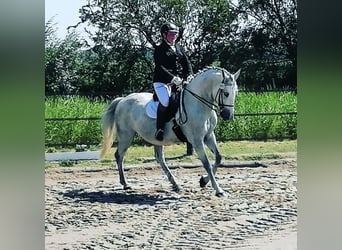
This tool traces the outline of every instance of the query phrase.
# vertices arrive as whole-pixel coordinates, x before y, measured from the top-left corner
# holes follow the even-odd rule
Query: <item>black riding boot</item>
[[[159,103],[158,105],[157,112],[157,119],[156,126],[157,130],[155,134],[155,138],[160,141],[164,140],[163,139],[166,116],[166,113],[167,107],[165,107]]]
[[[191,143],[188,142],[186,143],[187,147],[187,151],[186,155],[192,155],[193,153],[193,148]]]

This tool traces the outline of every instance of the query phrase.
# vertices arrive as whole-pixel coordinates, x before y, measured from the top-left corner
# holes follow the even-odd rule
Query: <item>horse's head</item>
[[[236,73],[232,74],[224,70],[222,70],[222,75],[223,79],[221,83],[215,99],[217,102],[220,109],[220,116],[225,120],[230,120],[234,119],[234,113],[235,99],[238,92],[238,89],[236,81],[240,74],[240,68]]]
[[[238,89],[236,81],[238,78],[240,73],[240,69],[234,74],[229,73],[228,71],[222,68],[214,67],[210,67],[205,70],[200,71],[200,72],[193,76],[189,83],[185,89],[186,90],[197,99],[209,108],[213,110],[218,109],[221,117],[225,120],[230,120],[234,119],[234,112],[235,98],[238,92]]]

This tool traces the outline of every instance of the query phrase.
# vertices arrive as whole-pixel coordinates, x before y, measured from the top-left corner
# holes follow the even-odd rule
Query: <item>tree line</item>
[[[241,68],[241,74],[239,80],[239,88],[249,91],[257,91],[271,89],[283,89],[296,90],[297,82],[296,76],[297,60],[297,0],[292,0],[184,0],[89,0],[79,11],[79,22],[69,28],[69,32],[63,40],[56,37],[56,25],[51,18],[45,25],[45,95],[99,95],[109,93],[127,93],[151,90],[154,64],[153,59],[154,46],[160,42],[160,27],[166,21],[171,21],[180,27],[182,35],[180,42],[187,51],[195,73],[207,66],[220,66],[233,73]],[[87,39],[82,38],[74,29],[81,25],[86,26]]]

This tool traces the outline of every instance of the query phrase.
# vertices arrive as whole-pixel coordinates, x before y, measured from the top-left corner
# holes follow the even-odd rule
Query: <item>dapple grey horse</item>
[[[215,176],[217,168],[221,163],[222,156],[218,150],[214,129],[217,123],[217,110],[224,120],[232,120],[234,117],[234,108],[235,100],[238,90],[236,81],[240,73],[239,69],[234,75],[222,68],[214,67],[203,69],[193,76],[188,84],[184,84],[181,94],[181,103],[175,117],[179,124],[183,133],[192,145],[203,165],[208,175],[204,177],[202,176],[200,182],[202,188],[210,181],[218,196],[225,196],[225,193],[216,180]],[[103,142],[101,152],[101,159],[112,145],[115,135],[117,139],[117,149],[114,155],[118,168],[120,177],[120,181],[124,189],[129,189],[123,170],[123,162],[125,153],[131,144],[134,136],[137,132],[144,140],[154,145],[155,157],[171,183],[175,191],[179,191],[179,187],[175,180],[174,176],[171,172],[165,161],[163,150],[163,145],[169,145],[181,142],[172,130],[173,122],[166,123],[163,142],[156,140],[154,136],[156,128],[156,119],[151,118],[146,114],[145,109],[147,104],[152,98],[152,93],[133,93],[125,97],[119,97],[113,100],[112,102],[105,110],[102,117],[102,124]],[[205,144],[215,156],[215,162],[212,166],[205,151]]]

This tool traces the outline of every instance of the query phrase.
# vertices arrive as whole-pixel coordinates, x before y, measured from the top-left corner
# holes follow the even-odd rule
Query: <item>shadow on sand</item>
[[[155,194],[137,193],[131,190],[114,190],[114,192],[94,191],[88,191],[79,189],[77,190],[71,190],[61,194],[66,197],[71,198],[76,200],[76,202],[80,202],[85,201],[93,203],[97,202],[102,203],[128,204],[145,205],[154,205],[158,203],[169,203],[177,201],[179,198],[168,196],[166,197],[160,194]]]

